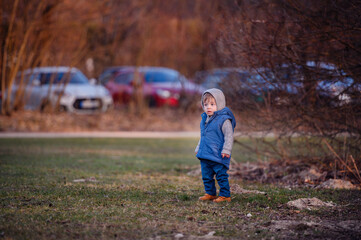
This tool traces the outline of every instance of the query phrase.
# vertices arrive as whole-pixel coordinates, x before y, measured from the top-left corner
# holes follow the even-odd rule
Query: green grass
[[[231,203],[215,204],[211,202],[199,202],[198,197],[204,193],[201,176],[189,177],[186,173],[200,165],[194,154],[194,148],[197,143],[197,139],[0,139],[0,237],[20,239],[147,239],[159,237],[163,239],[173,239],[177,233],[181,233],[188,238],[205,235],[212,231],[216,232],[216,236],[239,239],[277,236],[278,232],[273,232],[266,227],[274,219],[302,219],[319,215],[329,219],[346,217],[341,213],[335,214],[326,210],[293,212],[284,205],[289,201],[302,197],[317,197],[325,201],[332,201],[342,205],[348,205],[347,209],[359,215],[360,211],[357,204],[350,204],[350,200],[360,198],[359,192],[304,189],[296,189],[290,190],[269,185],[244,183],[237,179],[231,179],[231,184],[238,184],[245,188],[266,191],[268,195],[242,194],[233,194]],[[247,161],[255,156],[250,153],[244,153],[236,147],[233,154],[237,161]],[[77,179],[84,179],[94,177],[97,182],[73,182]],[[250,219],[245,215],[252,213]]]

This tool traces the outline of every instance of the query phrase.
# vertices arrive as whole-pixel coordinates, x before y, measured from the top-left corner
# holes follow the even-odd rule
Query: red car
[[[119,105],[124,104],[128,104],[131,100],[135,92],[136,85],[142,86],[141,90],[143,96],[150,106],[156,107],[165,106],[178,107],[182,99],[191,96],[195,96],[204,92],[201,86],[191,82],[177,71],[169,68],[159,67],[113,67],[108,69],[107,69],[100,75],[99,80],[110,92],[113,98],[114,104]]]

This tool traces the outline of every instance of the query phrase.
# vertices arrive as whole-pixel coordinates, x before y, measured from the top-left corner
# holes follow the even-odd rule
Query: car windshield
[[[116,77],[114,81],[119,84],[124,84],[128,85],[127,84],[131,83],[131,82],[134,78],[134,73],[132,72],[128,72],[130,73],[122,73],[117,76]]]
[[[81,84],[89,84],[88,80],[85,75],[78,71],[74,72],[66,72],[46,73],[41,73],[40,78],[41,84],[51,84],[49,83],[56,84],[60,83]]]
[[[165,72],[161,71],[148,71],[144,73],[145,81],[148,83],[160,83],[179,82],[179,75],[175,72],[169,71]]]

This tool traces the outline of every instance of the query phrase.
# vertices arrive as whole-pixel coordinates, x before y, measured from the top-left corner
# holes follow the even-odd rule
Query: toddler
[[[235,117],[231,111],[226,105],[225,97],[222,91],[215,88],[204,91],[201,100],[202,106],[204,111],[200,125],[200,130],[201,136],[195,151],[197,157],[200,161],[202,174],[202,178],[206,194],[198,199],[202,201],[211,200],[215,202],[231,201],[230,193],[230,189],[227,172],[229,167],[233,142],[233,134],[236,123]],[[220,188],[219,195],[217,198],[214,176],[215,175]]]

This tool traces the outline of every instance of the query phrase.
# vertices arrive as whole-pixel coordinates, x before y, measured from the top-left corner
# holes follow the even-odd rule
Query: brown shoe
[[[228,201],[226,202],[231,202],[231,197],[227,197],[219,196],[218,198],[213,200],[213,202],[220,203],[218,202]]]
[[[199,197],[199,200],[204,201],[209,200],[213,200],[217,198],[217,196],[210,195],[208,194],[203,195],[205,196]]]

